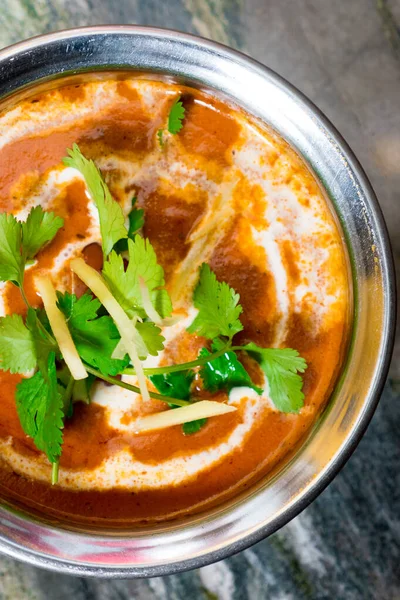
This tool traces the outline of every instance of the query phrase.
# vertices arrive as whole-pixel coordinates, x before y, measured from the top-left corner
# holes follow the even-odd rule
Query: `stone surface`
[[[400,263],[400,50],[400,0],[144,0],[1,0],[0,19],[0,47],[40,33],[71,26],[105,23],[137,23],[174,28],[202,35],[240,49],[276,70],[300,89],[324,111],[350,144],[370,177],[386,217],[398,267]],[[4,558],[0,559],[0,600],[148,600],[179,600],[189,598],[209,600],[304,600],[400,600],[400,406],[399,399],[400,349],[399,343],[392,365],[392,376],[370,428],[348,464],[323,494],[304,512],[274,536],[223,562],[180,575],[139,581],[108,581],[81,579],[53,574]]]

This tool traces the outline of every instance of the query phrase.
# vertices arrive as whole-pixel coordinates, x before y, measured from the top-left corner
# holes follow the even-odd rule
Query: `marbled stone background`
[[[346,138],[368,173],[385,213],[398,266],[400,256],[400,0],[0,0],[0,47],[37,34],[78,25],[114,23],[137,23],[174,28],[202,35],[240,49],[277,71],[310,97],[327,115]],[[0,558],[0,600],[179,600],[183,599],[226,600],[399,600],[400,595],[400,380],[400,348],[398,344],[389,382],[371,426],[349,463],[324,493],[298,517],[275,535],[238,555],[222,562],[184,574],[149,580],[109,581],[82,579],[50,573],[4,558]]]

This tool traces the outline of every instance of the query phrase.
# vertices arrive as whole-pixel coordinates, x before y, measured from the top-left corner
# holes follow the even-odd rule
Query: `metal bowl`
[[[86,72],[128,70],[149,73],[217,92],[271,126],[303,157],[325,190],[339,219],[350,259],[354,305],[352,336],[343,370],[329,404],[303,444],[282,468],[237,497],[194,517],[125,533],[73,530],[65,523],[51,523],[5,503],[0,509],[0,551],[31,564],[66,573],[110,577],[143,577],[168,574],[214,562],[239,551],[271,534],[295,516],[326,487],[355,449],[375,410],[389,366],[395,327],[395,284],[390,246],[386,229],[374,192],[350,149],[328,121],[305,97],[280,77],[265,67],[241,54],[215,43],[177,32],[132,26],[105,26],[64,31],[32,39],[0,52],[0,99],[47,81],[60,83],[63,77]]]

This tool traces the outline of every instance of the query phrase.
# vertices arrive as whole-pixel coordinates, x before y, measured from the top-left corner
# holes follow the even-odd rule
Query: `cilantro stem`
[[[57,343],[53,336],[47,331],[40,319],[37,319],[38,326],[39,328],[51,344],[57,347]]]
[[[73,389],[75,382],[75,381],[71,374],[66,388],[63,395],[63,400],[64,412],[67,417],[69,416],[71,400]]]
[[[143,370],[146,376],[160,374],[164,374],[181,371],[201,366],[210,362],[218,358],[227,352],[232,349],[229,342],[223,348],[214,353],[204,357],[201,357],[195,360],[175,365],[171,365],[163,367],[145,368]],[[133,368],[126,368],[123,372],[123,374],[130,375],[136,374]]]
[[[63,399],[65,404],[68,400],[70,400],[72,393],[75,380],[71,375],[64,394],[64,398]]]
[[[52,463],[52,477],[51,481],[52,485],[54,485],[58,483],[59,467],[59,461]]]
[[[88,373],[111,384],[116,385],[123,388],[138,394],[141,394],[139,387],[129,384],[111,376],[107,376],[89,366],[85,363],[85,367]],[[191,402],[166,396],[153,392],[149,392],[151,398],[179,406],[186,406],[191,404]]]
[[[38,326],[41,330],[42,332],[52,344],[56,345],[56,342],[52,335],[48,332],[42,323],[38,318],[37,320]],[[25,304],[28,309],[32,309],[32,307],[29,302],[26,295],[22,285],[21,285],[17,287],[19,287],[21,295]]]
[[[28,309],[31,308],[30,304],[27,298],[22,285],[19,286],[20,292],[24,302]]]

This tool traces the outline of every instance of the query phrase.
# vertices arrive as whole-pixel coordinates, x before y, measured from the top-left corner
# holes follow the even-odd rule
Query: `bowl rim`
[[[2,507],[0,514],[0,551],[9,556],[33,565],[67,574],[113,578],[124,577],[149,577],[173,574],[219,561],[250,546],[276,531],[297,515],[324,490],[348,460],[360,441],[375,411],[388,373],[395,336],[396,312],[396,292],[395,273],[390,241],[383,215],[374,192],[360,164],[341,135],[325,116],[305,95],[279,75],[259,62],[238,51],[204,38],[172,30],[134,25],[102,25],[61,30],[50,34],[40,35],[4,48],[0,52],[0,67],[26,53],[56,42],[66,42],[73,38],[125,34],[131,36],[143,36],[182,42],[200,47],[202,51],[216,53],[226,59],[232,60],[249,69],[255,69],[275,84],[281,86],[315,117],[338,147],[357,177],[358,184],[374,219],[380,237],[383,278],[386,285],[385,290],[384,328],[382,345],[384,354],[381,358],[375,376],[373,389],[364,400],[362,414],[336,453],[327,468],[320,473],[318,478],[296,496],[295,501],[269,523],[226,545],[191,558],[146,567],[97,565],[60,559],[38,552],[7,538],[7,514],[11,517],[12,511]],[[7,93],[2,94],[0,86],[0,99],[6,97]],[[23,520],[30,520],[26,515]]]

